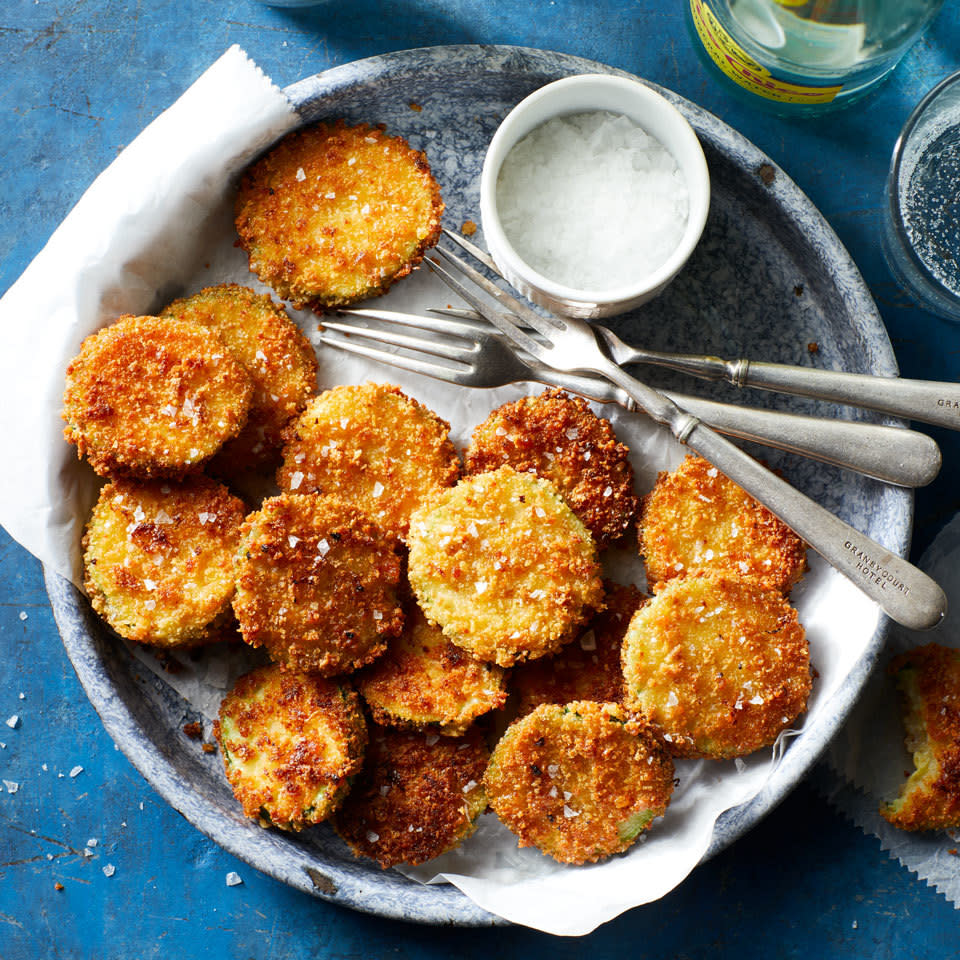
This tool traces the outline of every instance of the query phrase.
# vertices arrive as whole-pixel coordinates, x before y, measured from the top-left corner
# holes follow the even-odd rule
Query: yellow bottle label
[[[777,102],[819,104],[831,102],[842,89],[842,85],[820,86],[796,84],[775,78],[768,69],[747,54],[721,24],[704,0],[690,0],[691,13],[699,36],[707,53],[722,72],[739,85],[750,92]]]

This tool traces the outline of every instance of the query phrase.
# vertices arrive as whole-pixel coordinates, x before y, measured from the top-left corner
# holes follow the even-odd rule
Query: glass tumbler
[[[750,96],[751,101],[776,113],[795,116],[812,115],[846,106],[873,89],[892,70],[943,5],[944,0],[684,0],[698,51],[715,77],[737,93]]]
[[[929,92],[910,115],[895,145],[886,186],[883,247],[888,266],[898,282],[920,305],[934,313],[960,321],[960,71],[947,77]]]

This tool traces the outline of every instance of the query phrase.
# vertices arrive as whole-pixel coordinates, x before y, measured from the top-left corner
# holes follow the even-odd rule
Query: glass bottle
[[[857,99],[886,77],[943,5],[944,0],[686,0],[691,31],[704,60],[738,91],[777,112],[788,115],[812,114],[842,107]]]

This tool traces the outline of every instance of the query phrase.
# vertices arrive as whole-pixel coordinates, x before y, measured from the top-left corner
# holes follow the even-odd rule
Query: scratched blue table
[[[109,958],[196,957],[269,958],[503,956],[600,957],[942,957],[955,955],[957,917],[951,905],[895,862],[826,804],[811,784],[804,783],[766,820],[657,904],[630,912],[582,940],[561,940],[520,928],[469,930],[421,927],[360,915],[289,890],[221,850],[168,807],[113,746],[80,687],[58,639],[37,562],[0,530],[0,718],[20,717],[15,729],[0,725],[0,776],[20,786],[0,793],[0,960],[52,957]],[[717,114],[774,158],[812,198],[850,251],[880,305],[904,376],[956,380],[960,371],[960,328],[917,309],[892,281],[880,253],[879,228],[883,184],[892,144],[912,105],[942,76],[960,67],[960,11],[951,4],[882,90],[849,112],[818,121],[779,120],[731,97],[702,67],[685,30],[681,3],[668,0],[540,0],[536,3],[457,0],[357,0],[292,12],[241,0],[6,0],[0,13],[1,113],[4,164],[0,165],[0,292],[13,282],[101,168],[232,43],[238,43],[281,85],[350,60],[394,50],[444,43],[505,43],[553,49],[600,60],[659,82]],[[917,495],[914,560],[958,508],[960,435],[934,430],[946,458],[941,478]],[[233,871],[243,882],[227,885]]]

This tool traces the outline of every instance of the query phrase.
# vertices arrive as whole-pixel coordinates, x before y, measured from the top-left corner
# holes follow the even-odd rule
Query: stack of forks
[[[774,364],[642,351],[628,346],[607,328],[574,318],[542,315],[517,299],[453,253],[438,246],[431,267],[472,308],[435,311],[428,317],[377,309],[343,310],[338,320],[324,320],[320,336],[330,346],[458,385],[486,388],[530,380],[558,386],[591,399],[644,411],[776,514],[828,562],[867,594],[894,620],[913,629],[929,629],[942,621],[947,603],[941,588],[922,572],[806,497],[717,432],[749,439],[857,471],[887,482],[915,488],[931,481],[940,469],[940,452],[934,440],[916,431],[856,422],[831,420],[712,402],[683,394],[659,392],[628,374],[620,365],[645,361],[705,378],[847,403],[944,426],[960,428],[951,396],[960,407],[960,391],[953,385],[840,373]],[[446,236],[496,275],[500,274],[489,255],[461,236],[445,230]]]

